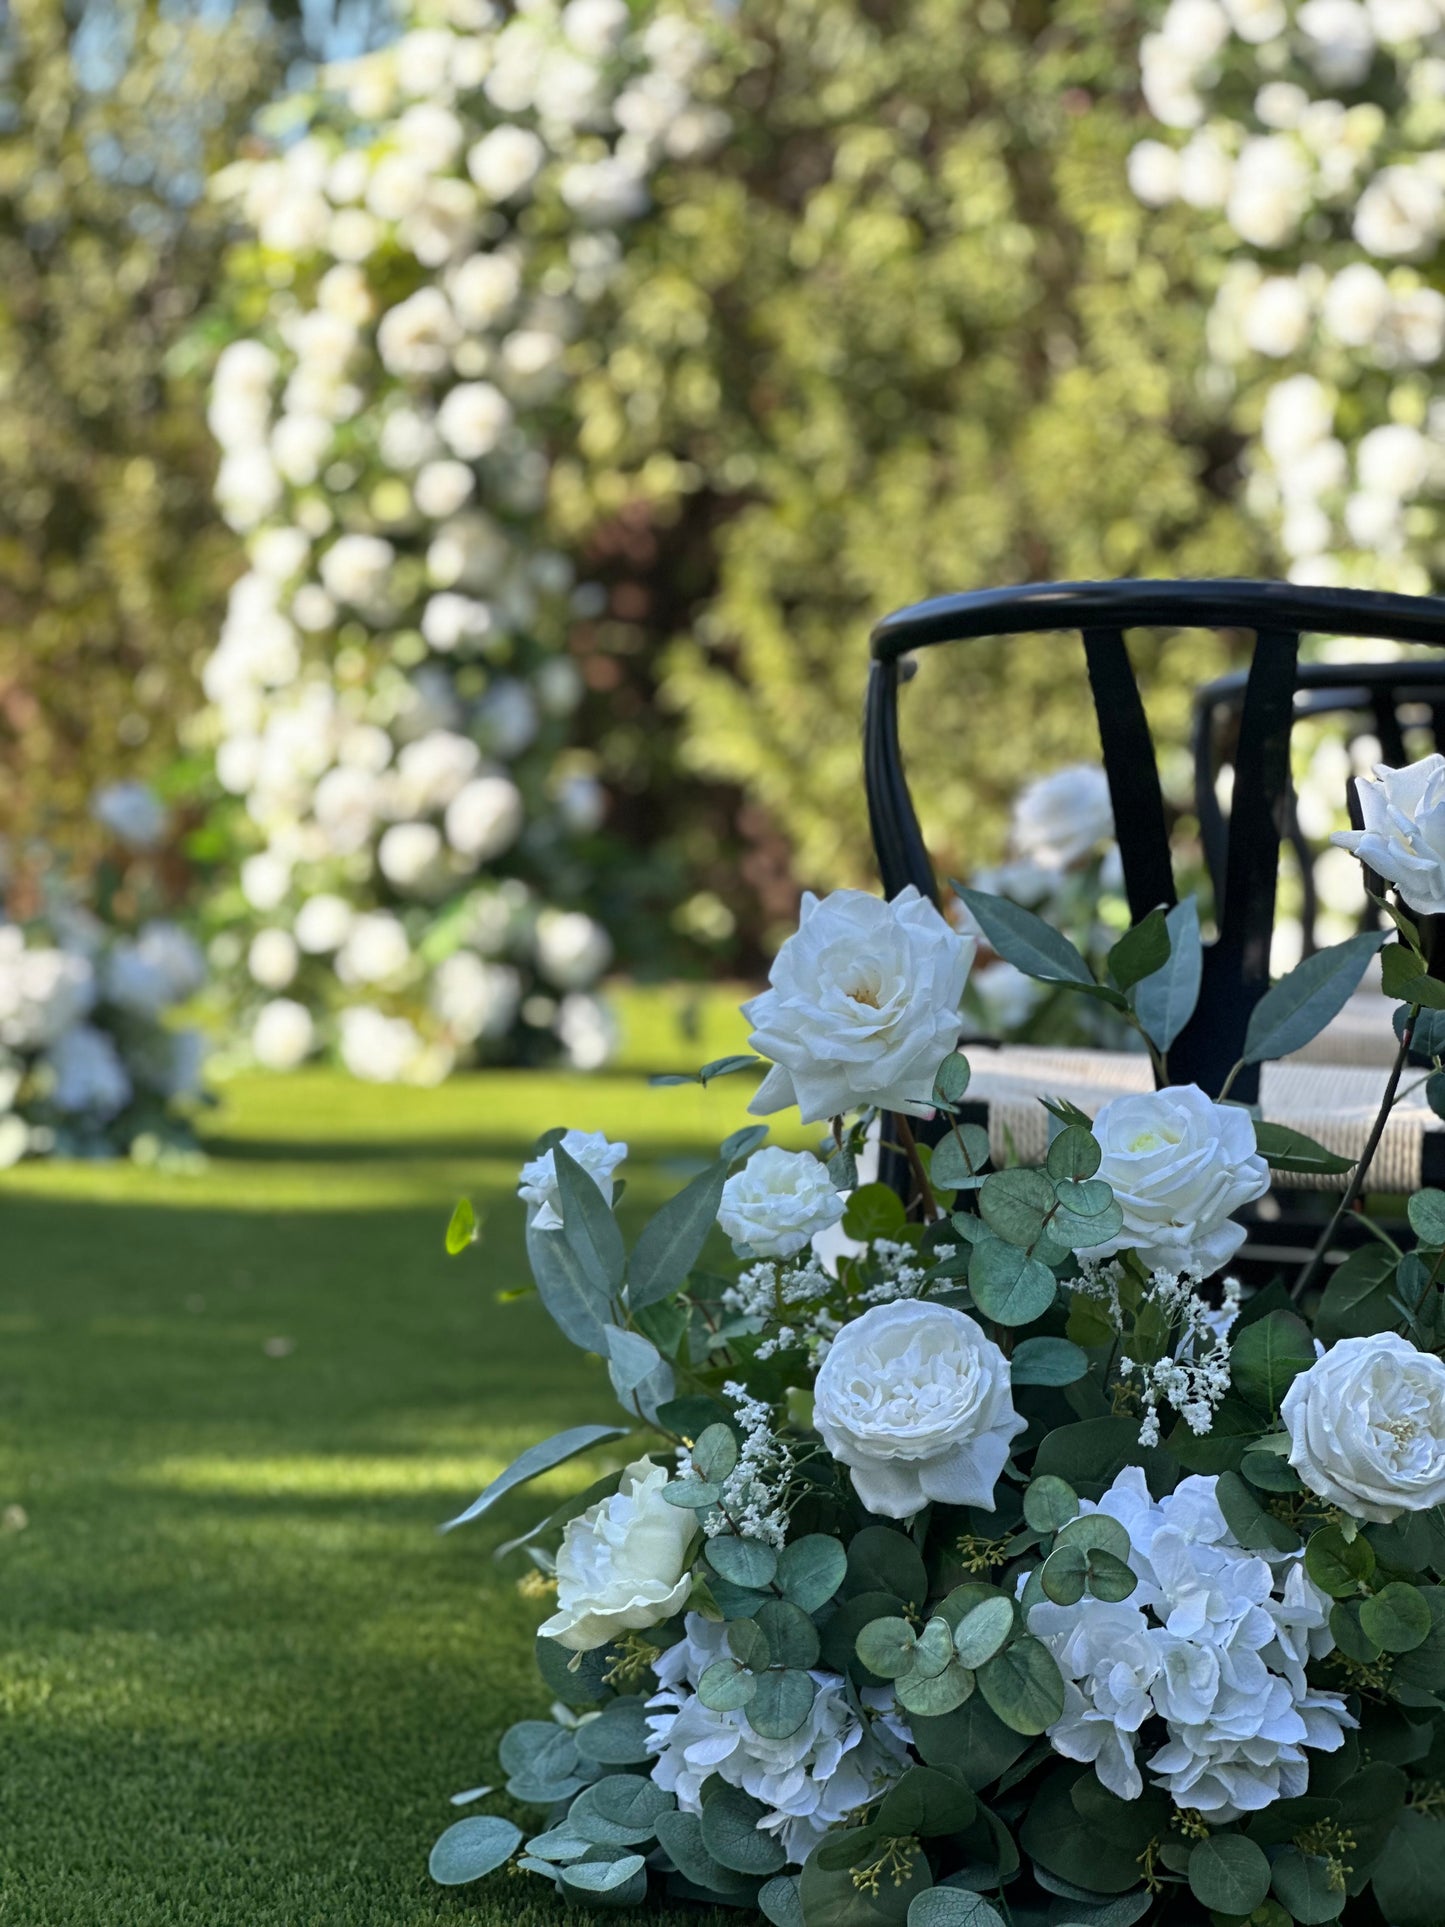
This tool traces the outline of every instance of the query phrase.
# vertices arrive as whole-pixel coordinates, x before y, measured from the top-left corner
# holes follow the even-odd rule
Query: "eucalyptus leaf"
[[[1033,1322],[1051,1308],[1057,1294],[1057,1279],[1049,1269],[1018,1246],[993,1238],[974,1246],[969,1268],[969,1288],[978,1311],[999,1325],[1018,1326]]]
[[[604,1327],[610,1374],[614,1389],[620,1401],[626,1404],[633,1394],[664,1363],[656,1347],[640,1334],[610,1324]]]
[[[1094,987],[1094,979],[1083,956],[1067,939],[1040,918],[1003,897],[955,884],[955,891],[969,909],[993,949],[1022,972],[1041,981]]]
[[[996,1237],[1024,1248],[1033,1246],[1043,1234],[1045,1226],[1057,1203],[1055,1186],[1043,1172],[1025,1167],[1013,1167],[988,1175],[979,1191],[979,1213]]]
[[[738,1787],[723,1784],[704,1803],[701,1816],[704,1845],[716,1860],[734,1872],[763,1877],[777,1873],[785,1863],[785,1853],[777,1836],[760,1828],[768,1808]]]
[[[964,1704],[974,1692],[975,1678],[974,1672],[952,1659],[940,1672],[926,1676],[916,1672],[905,1675],[895,1683],[895,1693],[899,1702],[909,1714],[936,1717],[948,1715]]]
[[[628,1302],[635,1310],[657,1301],[680,1287],[698,1260],[715,1221],[730,1166],[721,1159],[700,1174],[658,1211],[640,1235],[629,1266]]]
[[[807,1613],[816,1612],[834,1596],[845,1577],[847,1566],[846,1550],[840,1541],[824,1534],[809,1534],[788,1543],[779,1555],[775,1582],[786,1598]]]
[[[1089,1362],[1086,1354],[1079,1346],[1066,1339],[1053,1337],[1034,1337],[1023,1340],[1016,1346],[1010,1359],[1011,1379],[1014,1385],[1064,1386],[1082,1379],[1088,1372]]]
[[[1071,1126],[1060,1131],[1050,1143],[1046,1158],[1047,1174],[1054,1179],[1082,1180],[1094,1177],[1102,1160],[1102,1149],[1091,1131],[1078,1126]]]
[[[697,1696],[702,1705],[714,1711],[728,1712],[745,1708],[755,1695],[757,1683],[757,1677],[730,1657],[713,1662],[702,1672],[697,1685]]]
[[[1195,1845],[1188,1859],[1189,1888],[1200,1904],[1220,1914],[1249,1915],[1267,1898],[1270,1888],[1270,1864],[1262,1848],[1241,1834],[1220,1833]]]
[[[1016,1731],[1030,1736],[1041,1733],[1063,1716],[1064,1682],[1051,1652],[1036,1638],[1024,1634],[977,1670],[977,1685],[987,1703],[1002,1722]]]
[[[1110,974],[1120,990],[1127,992],[1143,980],[1163,969],[1168,962],[1172,946],[1164,908],[1155,908],[1121,937],[1110,950],[1107,961]]]
[[[965,1616],[953,1632],[953,1646],[958,1659],[965,1667],[975,1670],[996,1654],[1010,1637],[1015,1625],[1015,1612],[1012,1602],[1004,1596],[982,1601]]]
[[[987,1132],[977,1124],[956,1125],[942,1137],[933,1150],[930,1177],[936,1190],[955,1191],[976,1186],[989,1161],[989,1142]]]
[[[617,1222],[598,1185],[559,1142],[552,1153],[562,1211],[564,1237],[607,1297],[615,1295],[622,1283],[626,1262],[625,1248]]]
[[[529,1265],[543,1306],[566,1338],[583,1350],[606,1356],[605,1326],[612,1315],[606,1292],[561,1231],[540,1230],[529,1224],[525,1235]]]
[[[505,1864],[523,1842],[523,1831],[513,1823],[498,1816],[469,1816],[447,1828],[432,1848],[429,1863],[430,1876],[440,1885],[463,1885],[482,1878]]]
[[[600,1443],[627,1436],[624,1427],[586,1425],[571,1428],[527,1449],[483,1491],[473,1503],[441,1528],[445,1532],[481,1516],[510,1491]]]
[[[757,1676],[757,1689],[747,1708],[745,1718],[760,1737],[771,1740],[786,1740],[805,1723],[811,1714],[816,1693],[814,1682],[807,1671],[789,1668],[770,1670]]]
[[[737,1586],[761,1591],[771,1584],[777,1569],[777,1555],[772,1547],[759,1540],[748,1539],[728,1534],[707,1541],[707,1561],[721,1577]]]
[[[1359,983],[1369,962],[1384,942],[1384,932],[1364,932],[1309,956],[1270,989],[1251,1012],[1242,1055],[1248,1065],[1284,1057],[1304,1047],[1340,1013]]]
[[[1168,911],[1165,920],[1170,943],[1168,959],[1157,971],[1137,982],[1130,995],[1135,1014],[1148,1039],[1162,1052],[1167,1052],[1191,1017],[1197,1005],[1202,980],[1202,950],[1197,901],[1192,895]]]

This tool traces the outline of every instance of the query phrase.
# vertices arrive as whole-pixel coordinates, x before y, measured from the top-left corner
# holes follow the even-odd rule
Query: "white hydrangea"
[[[811,1674],[817,1690],[810,1715],[797,1732],[784,1740],[767,1740],[753,1732],[744,1712],[716,1712],[696,1698],[696,1684],[707,1667],[725,1655],[725,1625],[688,1613],[682,1639],[660,1653],[654,1665],[660,1688],[648,1701],[648,1744],[657,1757],[651,1773],[655,1782],[675,1795],[681,1811],[700,1812],[703,1784],[714,1775],[748,1792],[768,1809],[758,1826],[777,1837],[790,1863],[799,1866],[828,1829],[879,1797],[909,1767],[909,1729],[892,1707],[892,1693],[864,1690],[856,1707],[843,1677],[820,1670]]]
[[[1223,1824],[1305,1791],[1309,1775],[1306,1750],[1336,1751],[1355,1722],[1339,1696],[1310,1685],[1306,1666],[1334,1650],[1327,1622],[1331,1603],[1309,1580],[1299,1553],[1250,1553],[1235,1540],[1215,1499],[1215,1478],[1187,1477],[1171,1495],[1156,1503],[1138,1466],[1122,1471],[1097,1505],[1084,1500],[1081,1511],[1115,1518],[1130,1536],[1129,1564],[1139,1583],[1126,1601],[1111,1604],[1087,1596],[1073,1607],[1040,1601],[1028,1611],[1029,1628],[1052,1650],[1066,1678],[1065,1714],[1048,1730],[1051,1743],[1063,1756],[1093,1764],[1103,1785],[1123,1799],[1138,1798],[1144,1786],[1136,1749],[1143,1724],[1156,1714],[1165,1721],[1166,1741],[1143,1763],[1178,1806],[1196,1809],[1213,1824]]]

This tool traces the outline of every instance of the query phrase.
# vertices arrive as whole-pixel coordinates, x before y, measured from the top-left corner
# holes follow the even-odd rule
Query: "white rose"
[[[1383,276],[1368,262],[1354,262],[1333,277],[1324,296],[1323,313],[1326,326],[1339,340],[1351,347],[1365,347],[1373,341],[1390,313],[1392,296]]]
[[[1342,1340],[1292,1382],[1282,1402],[1281,1415],[1291,1440],[1289,1462],[1309,1489],[1354,1518],[1373,1523],[1389,1523],[1403,1513],[1429,1509],[1445,1501],[1445,1360],[1419,1351],[1404,1338],[1389,1332]]]
[[[413,492],[415,504],[420,513],[431,519],[444,520],[461,510],[474,493],[475,479],[471,470],[463,461],[446,459],[425,464],[417,474]]]
[[[136,850],[154,850],[164,840],[168,827],[168,812],[147,784],[132,780],[112,783],[101,788],[92,797],[90,807],[93,818],[123,843]]]
[[[511,405],[497,388],[490,383],[478,381],[459,384],[448,393],[437,414],[437,426],[444,440],[455,455],[466,461],[478,461],[492,452],[512,420]]]
[[[264,1005],[256,1018],[251,1037],[252,1050],[258,1062],[267,1069],[282,1071],[294,1069],[309,1055],[314,1043],[315,1027],[309,1011],[297,1001],[287,998],[276,998]]]
[[[1420,166],[1397,165],[1383,168],[1365,188],[1356,206],[1353,227],[1355,240],[1370,254],[1397,260],[1427,253],[1445,224],[1445,188]]]
[[[619,1028],[610,1006],[598,997],[580,992],[570,992],[561,999],[554,1022],[554,1031],[571,1067],[584,1072],[599,1069],[615,1054],[620,1040]]]
[[[735,1246],[759,1258],[789,1258],[809,1246],[814,1236],[840,1221],[845,1207],[825,1167],[813,1154],[770,1147],[758,1151],[725,1183],[716,1221]]]
[[[323,586],[336,601],[350,604],[365,614],[380,615],[387,607],[392,567],[395,561],[395,552],[391,544],[382,538],[364,534],[347,534],[338,538],[320,559],[320,570]]]
[[[618,1492],[567,1523],[557,1558],[558,1610],[538,1631],[573,1651],[590,1651],[605,1645],[619,1633],[657,1625],[682,1609],[691,1588],[690,1556],[697,1530],[693,1513],[669,1504],[662,1495],[669,1478],[666,1470],[645,1457],[625,1469]]]
[[[504,202],[520,194],[532,184],[546,159],[546,147],[538,135],[531,131],[514,125],[502,125],[494,128],[472,147],[467,155],[467,169],[477,188],[493,202]]]
[[[480,331],[496,325],[507,317],[516,303],[521,287],[521,275],[516,261],[506,254],[476,254],[458,266],[449,277],[448,289],[456,315],[467,328]]]
[[[1176,199],[1179,186],[1179,159],[1175,150],[1156,140],[1148,139],[1139,142],[1131,149],[1126,162],[1127,181],[1132,192],[1146,206],[1161,207]]]
[[[1268,391],[1262,414],[1262,438],[1266,451],[1277,466],[1283,466],[1330,435],[1334,420],[1334,404],[1328,392],[1314,376],[1299,374],[1276,384]]]
[[[319,893],[304,902],[297,913],[294,923],[294,934],[301,949],[309,954],[323,954],[336,950],[345,942],[354,922],[354,912],[344,899],[331,893]]]
[[[448,842],[457,853],[481,863],[500,854],[514,842],[524,823],[524,806],[520,792],[508,777],[493,774],[479,776],[464,784],[445,809],[445,826]]]
[[[551,1149],[524,1164],[519,1175],[518,1195],[528,1207],[529,1227],[540,1230],[558,1230],[563,1225],[554,1153]],[[616,1171],[628,1155],[627,1143],[611,1143],[603,1133],[567,1130],[560,1141],[563,1149],[593,1181],[607,1203],[611,1205]]]
[[[383,833],[377,849],[377,862],[382,874],[400,891],[427,894],[442,887],[447,879],[443,861],[444,847],[441,835],[434,825],[424,822],[407,822],[393,825]]]
[[[1193,1084],[1113,1099],[1099,1110],[1092,1129],[1103,1153],[1097,1177],[1110,1185],[1125,1218],[1121,1235],[1089,1252],[1100,1258],[1127,1250],[1137,1251],[1146,1268],[1208,1277],[1229,1261],[1247,1236],[1229,1215],[1240,1206],[1263,1195],[1269,1187],[1268,1165],[1257,1152],[1252,1121],[1242,1106],[1217,1104]]]
[[[397,977],[410,963],[411,953],[404,928],[397,918],[383,910],[358,915],[336,961],[337,974],[344,983],[378,983]]]
[[[1226,218],[1236,233],[1250,245],[1264,249],[1278,248],[1293,238],[1310,200],[1310,173],[1304,156],[1288,137],[1267,134],[1247,140],[1238,158],[1226,207]]]
[[[342,1011],[339,1022],[339,1048],[344,1067],[356,1078],[377,1082],[434,1081],[428,1076],[423,1042],[413,1026],[403,1017],[390,1017],[373,1007],[357,1006]]]
[[[1356,466],[1361,486],[1365,491],[1402,500],[1418,494],[1428,482],[1432,465],[1432,450],[1429,441],[1419,430],[1405,423],[1388,423],[1373,428],[1362,437],[1356,452]]]
[[[611,941],[603,927],[584,913],[548,909],[538,919],[535,936],[539,971],[550,983],[562,990],[576,990],[588,987],[601,975],[611,960],[613,952]]]
[[[1417,913],[1431,915],[1445,912],[1445,756],[1435,753],[1398,771],[1382,763],[1374,766],[1373,777],[1354,780],[1365,829],[1334,833],[1331,842],[1355,855],[1361,863],[1395,886],[1405,903]]]
[[[1016,800],[1012,821],[1012,843],[1021,854],[1046,864],[1064,867],[1080,859],[1114,834],[1114,822],[1107,776],[1097,765],[1081,764],[1063,768],[1031,783]]]
[[[910,1518],[931,1501],[994,1510],[994,1488],[1007,1459],[1012,1439],[1027,1427],[1012,1405],[1009,1361],[972,1318],[948,1307],[916,1300],[900,1300],[872,1307],[837,1333],[815,1385],[814,1419],[829,1454],[849,1468],[855,1490],[868,1511],[887,1518]]]
[[[915,1115],[928,1111],[936,1068],[959,1038],[959,1008],[977,942],[954,932],[937,909],[911,885],[889,903],[862,891],[837,891],[823,899],[804,893],[799,930],[784,943],[770,971],[770,989],[741,1007],[753,1026],[749,1042],[774,1064],[749,1107],[754,1114],[766,1114],[798,1103],[805,1123],[825,1119],[870,1104]]]
[[[503,1036],[513,1024],[521,1001],[521,983],[518,971],[507,965],[485,961],[469,950],[457,950],[439,965],[431,983],[430,998],[433,1011],[453,1035],[466,1042]]]
[[[1291,355],[1299,348],[1308,333],[1311,317],[1310,297],[1300,282],[1293,275],[1268,276],[1259,286],[1249,303],[1243,318],[1243,334],[1246,344],[1256,352],[1275,358]]]
[[[300,961],[296,941],[289,932],[278,928],[269,928],[258,932],[250,945],[247,962],[248,970],[254,982],[263,988],[276,991],[286,988],[294,979]]]
[[[1215,136],[1206,129],[1194,135],[1178,155],[1178,196],[1190,206],[1202,209],[1222,208],[1227,201],[1233,180],[1234,162]]]
[[[1375,36],[1368,13],[1356,0],[1306,0],[1295,18],[1306,37],[1306,57],[1323,84],[1331,89],[1357,86],[1369,72],[1375,49]]]

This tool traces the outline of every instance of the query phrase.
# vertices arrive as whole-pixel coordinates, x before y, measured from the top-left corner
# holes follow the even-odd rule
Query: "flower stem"
[[[923,1206],[926,1222],[934,1221],[941,1215],[936,1200],[920,1157],[917,1144],[908,1121],[900,1112],[893,1116],[898,1142],[906,1157]]]
[[[1404,1026],[1399,1046],[1381,1103],[1364,1150],[1341,1200],[1291,1291],[1292,1302],[1298,1302],[1319,1274],[1331,1243],[1341,1224],[1361,1193],[1367,1172],[1380,1143],[1390,1113],[1394,1105],[1421,1006],[1414,1005]]]

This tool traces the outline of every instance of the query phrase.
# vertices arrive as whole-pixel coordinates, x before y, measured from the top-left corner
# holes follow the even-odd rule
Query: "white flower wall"
[[[1247,502],[1276,535],[1294,581],[1425,592],[1445,565],[1439,505],[1445,482],[1445,403],[1438,378],[1445,349],[1445,295],[1439,286],[1445,228],[1445,4],[1432,0],[1173,0],[1142,47],[1142,86],[1162,135],[1136,145],[1130,160],[1130,183],[1145,204],[1193,209],[1203,238],[1226,257],[1209,322],[1214,379],[1249,433]]]
[[[646,213],[658,164],[707,151],[725,125],[689,93],[707,43],[686,19],[609,0],[544,1],[504,11],[485,0],[454,0],[381,52],[332,72],[265,158],[239,162],[221,178],[253,237],[238,264],[245,332],[220,354],[209,417],[222,452],[216,497],[249,556],[204,676],[219,784],[240,806],[237,884],[219,897],[213,957],[234,982],[256,1058],[284,1069],[331,1045],[354,1074],[379,1080],[438,1078],[457,1060],[561,1051],[582,1066],[606,1057],[610,1025],[594,990],[613,953],[610,935],[590,913],[587,847],[608,802],[570,730],[581,687],[564,647],[568,621],[596,600],[548,540],[549,463],[570,438],[569,354],[598,322],[630,226]]]

